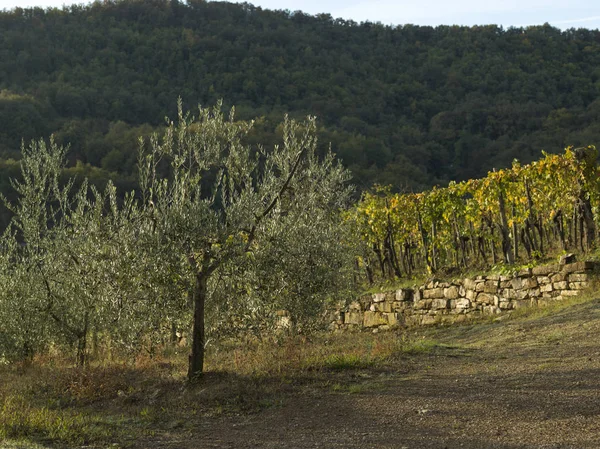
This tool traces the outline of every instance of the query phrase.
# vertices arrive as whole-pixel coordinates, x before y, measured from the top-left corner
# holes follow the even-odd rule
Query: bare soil
[[[326,374],[322,383],[296,386],[287,391],[281,391],[271,405],[257,412],[225,414],[211,417],[197,416],[192,426],[183,431],[175,429],[159,431],[151,438],[132,442],[134,447],[173,448],[382,448],[406,449],[429,448],[545,448],[600,448],[600,300],[594,300],[555,313],[474,325],[420,330],[417,338],[435,339],[439,343],[431,352],[400,356],[380,366]]]

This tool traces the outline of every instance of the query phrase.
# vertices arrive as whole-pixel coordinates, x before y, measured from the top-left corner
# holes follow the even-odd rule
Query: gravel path
[[[193,432],[185,435],[163,435],[151,443],[154,448],[299,448],[375,448],[379,449],[456,448],[545,448],[600,448],[600,303],[592,302],[555,315],[533,320],[427,331],[445,344],[431,353],[402,358],[382,370],[362,372],[365,377],[353,394],[336,392],[331,389],[311,389],[286,397],[282,404],[251,415],[202,418]]]

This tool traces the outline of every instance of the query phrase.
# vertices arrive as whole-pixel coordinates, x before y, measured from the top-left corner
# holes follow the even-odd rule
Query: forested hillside
[[[55,135],[58,143],[71,143],[69,157],[73,173],[84,173],[97,183],[112,176],[120,187],[133,187],[137,136],[149,134],[163,124],[165,115],[174,116],[179,95],[187,107],[200,103],[208,106],[223,97],[226,105],[235,105],[239,119],[260,117],[251,140],[274,143],[284,112],[296,117],[313,114],[319,118],[321,148],[331,142],[334,150],[350,169],[360,190],[376,182],[415,191],[435,184],[483,176],[489,169],[509,166],[515,157],[526,163],[538,158],[542,149],[555,154],[568,145],[596,144],[600,139],[600,32],[582,29],[562,32],[548,25],[526,28],[440,26],[435,28],[409,25],[393,27],[286,11],[268,11],[253,6],[196,0],[106,0],[87,6],[72,6],[61,9],[17,9],[0,13],[0,190],[7,190],[7,173],[15,173],[21,140]]]

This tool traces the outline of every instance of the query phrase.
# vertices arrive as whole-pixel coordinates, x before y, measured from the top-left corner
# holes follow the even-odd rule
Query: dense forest
[[[234,105],[240,119],[259,117],[249,142],[274,143],[282,131],[276,126],[287,112],[296,119],[311,113],[318,117],[321,152],[330,145],[351,171],[359,191],[378,183],[406,191],[418,191],[436,184],[484,176],[491,168],[509,167],[515,157],[525,163],[538,158],[542,150],[556,154],[568,145],[598,144],[600,127],[600,31],[581,29],[562,31],[547,25],[524,28],[437,26],[389,26],[336,19],[326,14],[311,16],[298,11],[268,11],[255,6],[196,0],[103,0],[87,6],[75,5],[60,9],[18,8],[0,13],[0,191],[9,192],[8,175],[17,174],[21,142],[54,134],[58,144],[70,144],[69,175],[85,175],[100,186],[110,177],[122,190],[134,187],[138,137],[163,128],[165,116],[174,117],[179,96],[187,107],[213,104],[222,98],[227,106]]]

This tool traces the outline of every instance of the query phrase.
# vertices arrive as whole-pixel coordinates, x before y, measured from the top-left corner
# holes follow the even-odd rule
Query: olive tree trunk
[[[192,380],[198,377],[202,374],[204,365],[205,335],[205,306],[207,295],[207,287],[208,275],[202,272],[196,274],[195,284],[193,287],[192,295],[194,307],[192,339],[192,349],[189,358],[188,379]]]

